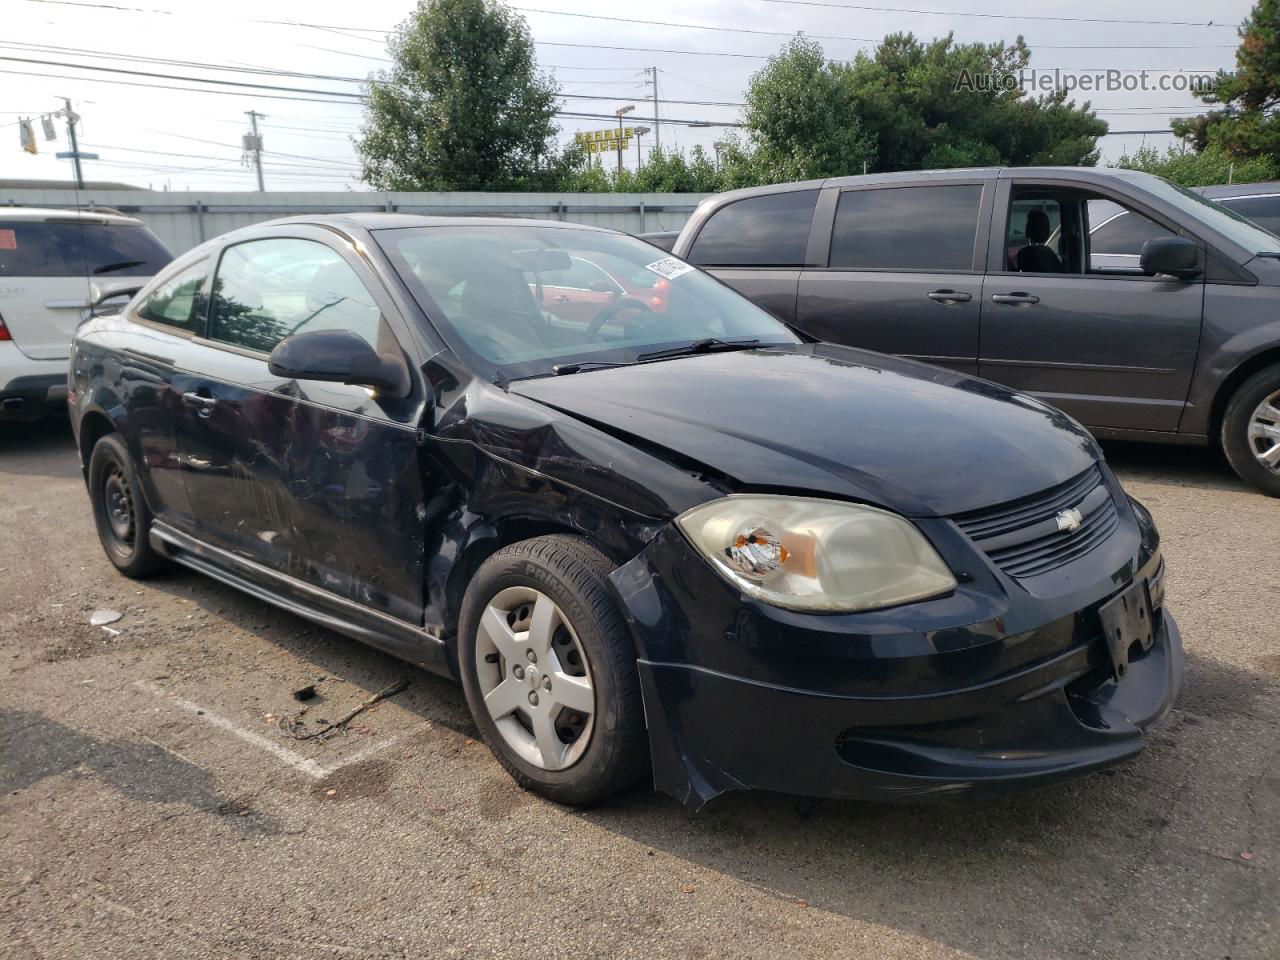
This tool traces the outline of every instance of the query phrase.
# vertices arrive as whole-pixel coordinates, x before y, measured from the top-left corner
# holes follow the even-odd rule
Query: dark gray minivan
[[[872,175],[758,187],[705,199],[679,235],[673,253],[703,267],[788,323],[817,339],[906,356],[1001,382],[1056,404],[1102,437],[1196,444],[1219,442],[1239,476],[1271,495],[1280,496],[1280,237],[1220,205],[1148,173],[1096,168],[995,168]]]

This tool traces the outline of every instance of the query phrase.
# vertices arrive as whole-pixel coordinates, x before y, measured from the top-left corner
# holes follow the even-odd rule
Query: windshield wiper
[[[731,341],[710,337],[701,339],[680,347],[640,354],[637,359],[642,362],[652,360],[714,352],[743,349],[749,349],[759,344],[760,340],[756,338]]]
[[[552,370],[556,376],[573,374],[585,369],[626,366],[632,365],[632,361],[583,361],[553,365]]]
[[[98,267],[92,271],[93,275],[99,275],[144,264],[147,261],[141,260],[130,260],[106,264]]]

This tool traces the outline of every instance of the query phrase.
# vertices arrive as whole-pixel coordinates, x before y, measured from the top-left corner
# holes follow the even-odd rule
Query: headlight
[[[914,525],[898,515],[867,506],[813,498],[752,495],[733,495],[690,509],[675,520],[685,535],[726,579],[747,594],[774,605],[791,609],[830,612],[864,610],[907,603],[947,593],[958,584],[940,557]]]

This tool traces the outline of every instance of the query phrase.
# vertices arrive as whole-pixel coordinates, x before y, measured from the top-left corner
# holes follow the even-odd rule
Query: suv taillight
[[[0,341],[11,341],[12,338],[5,324],[2,316],[0,316]]]

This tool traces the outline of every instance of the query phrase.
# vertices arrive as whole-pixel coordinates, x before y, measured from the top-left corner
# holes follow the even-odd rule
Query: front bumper
[[[1152,646],[1132,649],[1124,680],[1115,681],[1097,609],[1135,580],[1153,577],[1161,563],[1154,528],[1132,519],[1118,536],[1142,547],[1119,565],[1115,549],[1090,558],[1095,573],[1057,598],[1013,597],[1009,581],[990,569],[943,600],[872,613],[842,616],[798,614],[753,603],[732,590],[674,531],[665,531],[640,556],[615,572],[611,582],[637,644],[656,786],[695,809],[726,790],[765,789],[810,796],[896,799],[994,791],[1047,784],[1119,763],[1142,751],[1145,733],[1165,716],[1177,695],[1183,672],[1183,653],[1177,624],[1163,607],[1156,613]]]

